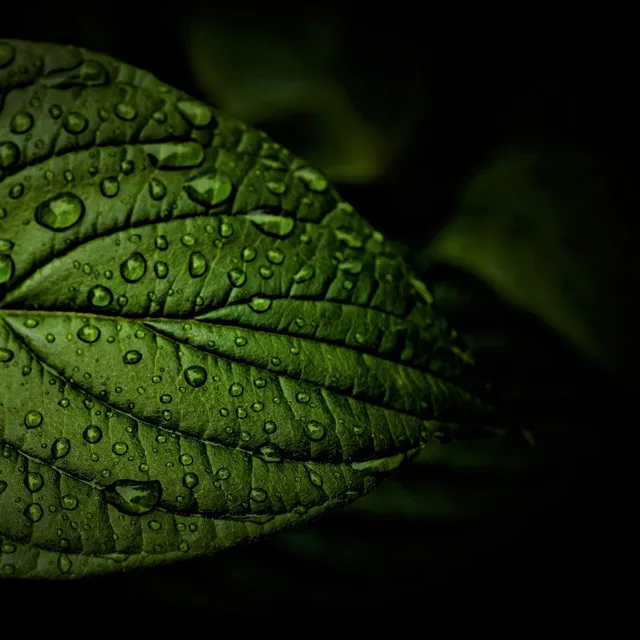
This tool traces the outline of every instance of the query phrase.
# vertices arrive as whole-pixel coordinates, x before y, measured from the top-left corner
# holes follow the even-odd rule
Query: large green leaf
[[[471,361],[450,328],[433,313],[430,293],[383,238],[342,201],[323,176],[261,133],[162,83],[148,73],[100,55],[68,47],[9,41],[0,46],[0,574],[27,577],[74,577],[160,563],[209,553],[304,520],[363,495],[428,441],[457,439],[485,410],[485,404],[466,382]]]

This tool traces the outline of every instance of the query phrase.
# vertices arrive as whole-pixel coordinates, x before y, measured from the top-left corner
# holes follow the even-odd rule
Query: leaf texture
[[[152,565],[207,554],[305,520],[364,495],[428,441],[460,438],[461,428],[486,408],[465,383],[471,361],[448,326],[432,312],[430,293],[386,242],[329,185],[323,175],[256,130],[126,64],[78,48],[14,41],[0,43],[0,576],[70,578]]]

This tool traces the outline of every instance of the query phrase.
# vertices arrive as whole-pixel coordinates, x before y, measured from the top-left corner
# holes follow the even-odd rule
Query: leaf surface
[[[363,495],[429,441],[461,437],[461,427],[486,410],[482,401],[465,386],[470,360],[445,322],[434,315],[429,292],[388,244],[340,197],[323,176],[261,133],[157,80],[148,73],[102,55],[70,47],[5,40],[0,45],[0,448],[0,576],[65,578],[122,570],[207,554],[308,519]]]

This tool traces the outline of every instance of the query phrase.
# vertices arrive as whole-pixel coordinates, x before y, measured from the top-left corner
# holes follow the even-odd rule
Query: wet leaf
[[[98,54],[67,47],[11,41],[0,43],[0,149],[4,149],[0,178],[0,478],[0,576],[66,578],[124,570],[207,554],[307,520],[366,493],[429,442],[462,438],[487,407],[466,385],[470,359],[447,324],[433,313],[431,296],[385,239],[356,214],[319,173],[256,130],[162,83],[147,73]],[[287,189],[267,188],[276,177]]]

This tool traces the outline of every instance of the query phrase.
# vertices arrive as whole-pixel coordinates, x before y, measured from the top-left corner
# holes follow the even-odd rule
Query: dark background
[[[534,447],[517,430],[503,442],[465,449],[437,461],[422,460],[355,506],[303,528],[252,545],[169,567],[68,583],[10,581],[0,584],[0,601],[7,609],[41,601],[65,606],[101,601],[125,610],[231,615],[238,619],[254,614],[276,624],[297,617],[381,615],[396,619],[436,617],[441,599],[463,611],[467,602],[489,599],[499,611],[524,610],[531,618],[579,606],[605,612],[626,587],[634,546],[631,534],[633,453],[629,431],[636,423],[636,354],[628,349],[606,373],[529,312],[506,305],[479,279],[454,267],[435,264],[423,272],[443,313],[478,346],[480,368],[495,381],[506,418],[534,433]],[[1,37],[73,44],[104,52],[147,70],[196,97],[214,101],[193,75],[185,45],[185,16],[199,13],[231,23],[248,23],[286,38],[302,21],[326,21],[339,36],[333,68],[364,117],[381,129],[392,128],[396,113],[406,113],[409,129],[383,174],[359,184],[336,181],[340,191],[370,223],[407,248],[408,259],[421,250],[454,213],[460,190],[512,131],[513,113],[530,113],[515,128],[522,144],[567,145],[591,156],[616,205],[615,233],[635,242],[638,101],[632,93],[637,76],[633,63],[634,38],[617,23],[602,20],[560,27],[551,17],[525,15],[465,16],[462,9],[448,16],[400,2],[378,12],[344,1],[339,8],[300,5],[294,10],[272,3],[262,9],[188,0],[171,4],[48,2],[42,0],[0,8]],[[255,123],[301,156],[313,145],[314,120],[303,115]],[[635,321],[620,333],[636,349]],[[610,260],[624,271],[626,254],[612,249]],[[632,306],[636,288],[624,290]],[[600,219],[605,226],[610,212],[602,211]]]

